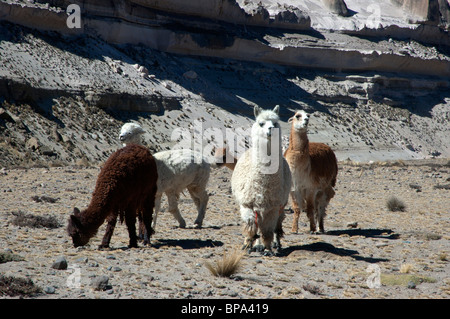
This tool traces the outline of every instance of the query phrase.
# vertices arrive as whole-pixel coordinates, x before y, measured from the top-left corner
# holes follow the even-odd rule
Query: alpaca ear
[[[279,111],[280,107],[279,105],[276,105],[273,110],[273,112],[274,112],[278,115],[279,115]]]
[[[73,214],[75,216],[79,216],[81,214],[80,210],[76,207],[74,207]]]
[[[70,221],[73,226],[77,229],[80,229],[81,224],[78,218],[74,215],[70,215]]]
[[[254,106],[254,113],[255,117],[259,117],[258,116],[261,112],[261,108],[258,106]]]

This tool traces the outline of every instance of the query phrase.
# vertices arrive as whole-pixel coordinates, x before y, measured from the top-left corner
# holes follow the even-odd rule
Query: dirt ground
[[[104,225],[86,247],[74,248],[66,232],[67,219],[74,206],[81,208],[88,206],[99,168],[61,167],[17,169],[1,169],[0,174],[0,252],[8,252],[19,258],[0,264],[0,275],[31,279],[34,284],[42,289],[40,294],[25,298],[140,298],[209,299],[248,298],[252,299],[285,298],[378,298],[397,299],[450,297],[450,210],[450,168],[448,161],[400,162],[388,165],[381,163],[358,165],[351,163],[340,163],[336,195],[331,201],[325,222],[326,234],[310,234],[305,213],[301,218],[299,234],[291,233],[292,214],[288,212],[284,223],[285,237],[282,241],[283,249],[281,256],[267,257],[255,252],[243,256],[240,270],[230,278],[214,277],[205,266],[206,261],[213,264],[241,247],[243,240],[240,216],[230,188],[231,171],[225,168],[212,171],[209,185],[210,201],[202,229],[179,229],[175,220],[166,210],[160,213],[151,247],[128,249],[128,234],[124,225],[118,224],[111,241],[111,249],[97,250],[104,231]],[[61,226],[54,228],[39,228],[15,225],[14,219],[20,212],[36,216],[54,217]],[[196,215],[192,200],[183,194],[180,199],[180,210],[188,225],[192,225]],[[392,212],[386,206],[386,200],[394,195],[406,205],[405,211]],[[90,282],[102,275],[108,276],[108,283],[105,290],[93,290]],[[62,255],[68,261],[68,269],[59,270],[52,268],[53,263]],[[164,199],[162,209],[167,207]]]

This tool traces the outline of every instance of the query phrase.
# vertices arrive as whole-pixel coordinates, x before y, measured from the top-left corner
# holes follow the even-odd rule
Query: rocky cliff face
[[[273,1],[152,1],[148,0],[94,1],[57,1],[0,1],[0,95],[1,165],[21,165],[101,162],[120,145],[117,135],[121,125],[128,120],[138,120],[148,132],[143,139],[154,151],[173,147],[181,139],[172,134],[178,129],[193,138],[199,135],[203,145],[219,145],[218,141],[205,133],[218,128],[226,140],[226,131],[248,128],[252,121],[252,106],[257,104],[267,108],[280,103],[285,121],[296,108],[304,108],[313,113],[311,139],[328,143],[336,150],[340,159],[369,160],[408,159],[435,156],[450,157],[449,127],[450,111],[450,66],[448,29],[448,2],[386,0],[375,3],[368,1],[285,1],[280,4]],[[80,6],[80,28],[68,28],[66,7],[74,2]],[[288,125],[283,124],[283,134],[288,135]],[[436,24],[436,7],[441,17]]]

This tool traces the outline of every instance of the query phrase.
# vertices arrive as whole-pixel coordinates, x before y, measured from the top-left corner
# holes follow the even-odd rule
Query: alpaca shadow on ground
[[[282,249],[281,256],[287,256],[295,251],[302,250],[316,252],[320,252],[320,251],[340,256],[348,256],[356,260],[364,261],[370,263],[375,263],[385,261],[389,261],[388,259],[380,258],[365,257],[359,255],[358,251],[349,249],[342,248],[338,248],[329,243],[323,242],[316,242],[311,244],[291,246]]]
[[[326,235],[338,236],[342,235],[357,236],[361,236],[373,238],[392,239],[397,239],[401,236],[390,229],[358,229],[333,230],[325,232]]]
[[[209,240],[187,239],[160,239],[152,243],[152,247],[158,249],[164,246],[173,247],[179,246],[183,249],[196,249],[209,247],[210,248],[219,247],[224,245],[223,242],[207,239]]]

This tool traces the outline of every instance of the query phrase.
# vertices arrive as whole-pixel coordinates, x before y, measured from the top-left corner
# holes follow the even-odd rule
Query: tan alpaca
[[[324,221],[326,207],[331,199],[335,194],[334,187],[335,186],[338,169],[336,156],[330,147],[322,143],[317,143],[309,142],[307,134],[307,126],[309,121],[309,117],[307,113],[301,110],[296,112],[294,116],[288,120],[292,123],[290,134],[289,146],[284,155],[290,167],[293,181],[293,186],[290,194],[293,203],[294,217],[292,227],[292,232],[298,232],[298,220],[301,209],[305,209],[310,222],[310,232],[316,232],[318,223],[320,232],[325,232],[323,219]]]
[[[215,150],[215,154],[214,156],[216,163],[217,166],[220,167],[224,166],[231,170],[235,170],[234,169],[238,160],[231,154],[230,153],[227,147],[223,148],[218,148]]]

